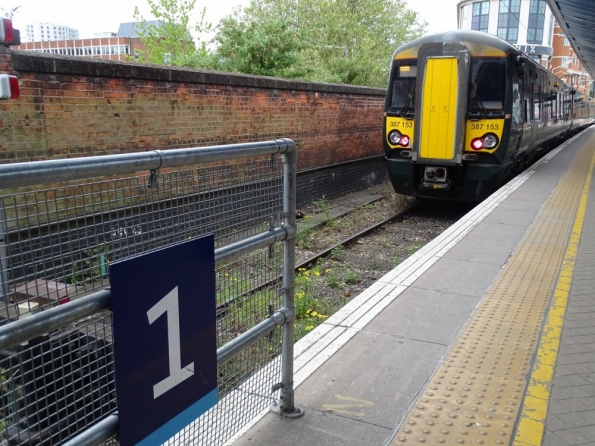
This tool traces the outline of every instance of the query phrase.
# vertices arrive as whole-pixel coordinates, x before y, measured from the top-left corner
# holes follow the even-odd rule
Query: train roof
[[[404,56],[416,57],[417,49],[422,45],[427,43],[444,42],[458,42],[466,44],[469,48],[472,56],[479,55],[505,56],[510,53],[516,53],[520,54],[522,52],[505,40],[493,35],[484,32],[469,30],[456,30],[428,35],[409,42],[399,47],[395,52],[393,58],[405,52]],[[485,48],[492,50],[486,54]]]

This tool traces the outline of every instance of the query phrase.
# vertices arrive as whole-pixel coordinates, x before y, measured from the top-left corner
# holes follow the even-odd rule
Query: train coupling
[[[448,178],[448,172],[446,167],[440,167],[426,166],[424,172],[424,177],[421,184],[422,189],[444,190],[448,190],[450,187],[450,181]]]

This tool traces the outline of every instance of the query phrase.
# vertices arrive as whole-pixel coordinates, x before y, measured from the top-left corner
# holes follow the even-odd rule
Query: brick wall
[[[384,93],[383,89],[304,82],[262,77],[153,66],[24,52],[0,48],[0,72],[16,74],[20,78],[21,99],[0,102],[0,163],[132,152],[150,150],[257,141],[286,137],[296,140],[299,150],[299,170],[307,169],[382,155],[382,120]]]

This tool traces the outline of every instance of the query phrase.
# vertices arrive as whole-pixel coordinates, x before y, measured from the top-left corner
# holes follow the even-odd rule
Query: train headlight
[[[389,142],[393,145],[397,145],[400,144],[401,140],[401,136],[402,136],[400,132],[396,130],[392,130],[394,131],[389,132],[388,137]]]
[[[483,147],[486,148],[490,149],[495,148],[498,144],[498,138],[495,134],[489,133],[483,136]]]
[[[499,141],[498,137],[492,133],[487,133],[481,137],[475,138],[471,141],[471,148],[474,150],[489,149],[493,149],[498,145]]]
[[[399,145],[403,147],[408,147],[410,142],[410,138],[408,135],[404,135],[400,133],[400,132],[396,130],[392,130],[388,135],[388,140],[390,144],[395,145]]]

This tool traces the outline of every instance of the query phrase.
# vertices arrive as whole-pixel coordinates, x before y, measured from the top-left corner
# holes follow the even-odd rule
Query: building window
[[[487,32],[488,30],[489,8],[489,1],[482,1],[473,3],[472,18],[472,24],[471,29],[475,30]]]
[[[567,58],[565,57],[563,58],[562,59],[561,66],[567,68],[571,61],[571,58]]]
[[[466,24],[467,20],[467,5],[463,5],[461,8],[460,21],[459,28],[461,29],[465,29]]]
[[[500,0],[499,10],[498,27],[497,35],[502,38],[512,43],[516,43],[518,36],[519,19],[520,9],[520,0]]]
[[[543,38],[543,32],[545,17],[546,5],[545,0],[531,0],[530,5],[529,18],[528,22],[527,43],[530,44],[542,44]]]

